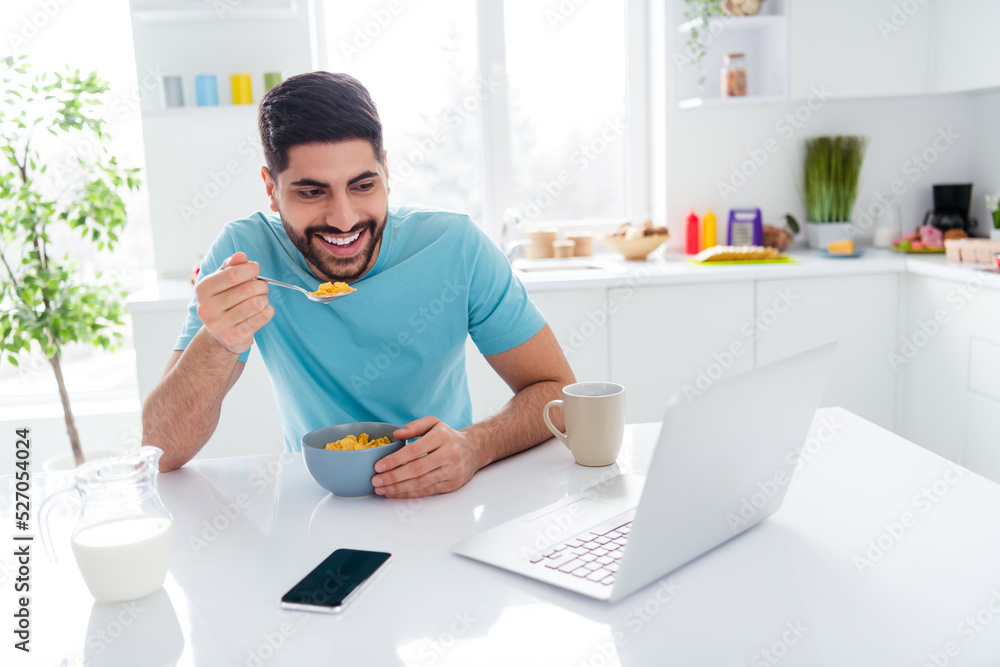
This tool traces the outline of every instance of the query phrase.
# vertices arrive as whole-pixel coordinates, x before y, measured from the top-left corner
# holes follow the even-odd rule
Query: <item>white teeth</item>
[[[354,235],[350,237],[342,238],[330,236],[320,235],[325,241],[331,244],[336,245],[347,245],[352,243],[358,239],[360,235],[360,231]]]

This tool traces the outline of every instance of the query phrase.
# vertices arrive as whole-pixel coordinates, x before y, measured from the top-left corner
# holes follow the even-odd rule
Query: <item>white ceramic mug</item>
[[[625,390],[622,385],[608,382],[581,382],[563,387],[563,399],[550,401],[543,410],[543,418],[549,430],[569,448],[577,463],[586,466],[605,466],[613,464],[616,460],[622,444],[625,420]],[[554,406],[560,406],[565,414],[566,433],[561,432],[553,425],[548,412]]]

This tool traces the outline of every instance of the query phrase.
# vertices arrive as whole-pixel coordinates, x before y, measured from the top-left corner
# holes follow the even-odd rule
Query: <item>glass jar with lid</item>
[[[745,58],[743,53],[731,53],[723,55],[723,65],[721,69],[721,97],[735,97],[747,95],[747,72],[745,62]]]

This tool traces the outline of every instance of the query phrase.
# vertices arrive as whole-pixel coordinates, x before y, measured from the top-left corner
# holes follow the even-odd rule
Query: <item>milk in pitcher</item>
[[[138,599],[154,592],[162,586],[169,564],[173,523],[169,517],[145,515],[131,515],[84,527],[73,536],[72,549],[81,572],[90,591],[98,602],[107,603]]]

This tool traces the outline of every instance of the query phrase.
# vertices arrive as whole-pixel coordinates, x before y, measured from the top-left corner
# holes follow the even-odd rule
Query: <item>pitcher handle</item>
[[[563,400],[552,400],[543,408],[543,419],[548,429],[569,449],[568,434],[559,431],[553,424],[549,416],[550,408],[557,406],[563,409]]]
[[[48,555],[50,562],[57,562],[57,557],[51,535],[51,531],[49,518],[53,509],[58,505],[63,504],[68,501],[79,501],[78,497],[68,495],[76,492],[76,484],[71,484],[70,486],[54,493],[48,496],[42,503],[39,510],[38,519],[40,529],[39,533],[43,547]]]

